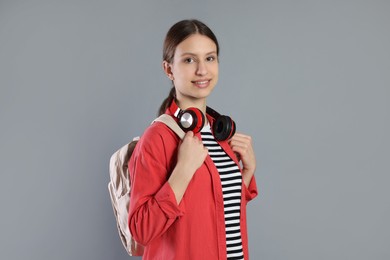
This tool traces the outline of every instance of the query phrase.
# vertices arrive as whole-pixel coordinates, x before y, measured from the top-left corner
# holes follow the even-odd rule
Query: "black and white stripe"
[[[202,141],[205,147],[208,148],[208,152],[216,167],[220,175],[223,195],[226,237],[227,249],[227,260],[237,260],[244,259],[240,226],[240,215],[241,193],[242,177],[239,169],[235,162],[229,157],[217,142],[213,136],[209,124],[202,129],[201,133]]]

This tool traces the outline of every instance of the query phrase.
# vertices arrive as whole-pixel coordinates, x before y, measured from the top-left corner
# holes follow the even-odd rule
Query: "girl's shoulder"
[[[168,147],[172,146],[176,147],[178,144],[180,140],[176,133],[175,133],[165,124],[161,122],[154,122],[149,126],[145,129],[144,133],[141,136],[139,142],[142,146],[146,145],[147,146]]]

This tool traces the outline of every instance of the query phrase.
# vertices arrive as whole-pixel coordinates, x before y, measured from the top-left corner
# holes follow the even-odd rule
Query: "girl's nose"
[[[205,63],[203,62],[199,62],[197,67],[196,74],[202,76],[206,75],[207,73],[207,67]]]

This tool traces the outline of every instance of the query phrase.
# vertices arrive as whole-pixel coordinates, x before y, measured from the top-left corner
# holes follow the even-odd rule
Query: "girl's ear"
[[[164,60],[162,64],[163,68],[164,71],[167,76],[170,80],[174,80],[173,74],[172,73],[171,64]]]

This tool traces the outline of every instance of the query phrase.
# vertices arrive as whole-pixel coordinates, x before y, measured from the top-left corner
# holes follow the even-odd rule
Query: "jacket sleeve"
[[[183,212],[177,204],[174,192],[167,181],[172,167],[172,159],[175,153],[177,145],[172,137],[168,138],[162,136],[154,131],[146,131],[137,145],[129,162],[129,169],[131,181],[131,192],[129,212],[129,225],[130,231],[135,240],[141,244],[146,245],[155,238],[163,234]]]
[[[245,197],[247,201],[248,202],[255,198],[258,194],[257,184],[256,183],[255,176],[253,176],[250,182],[248,187],[244,184],[243,183],[244,189]]]

